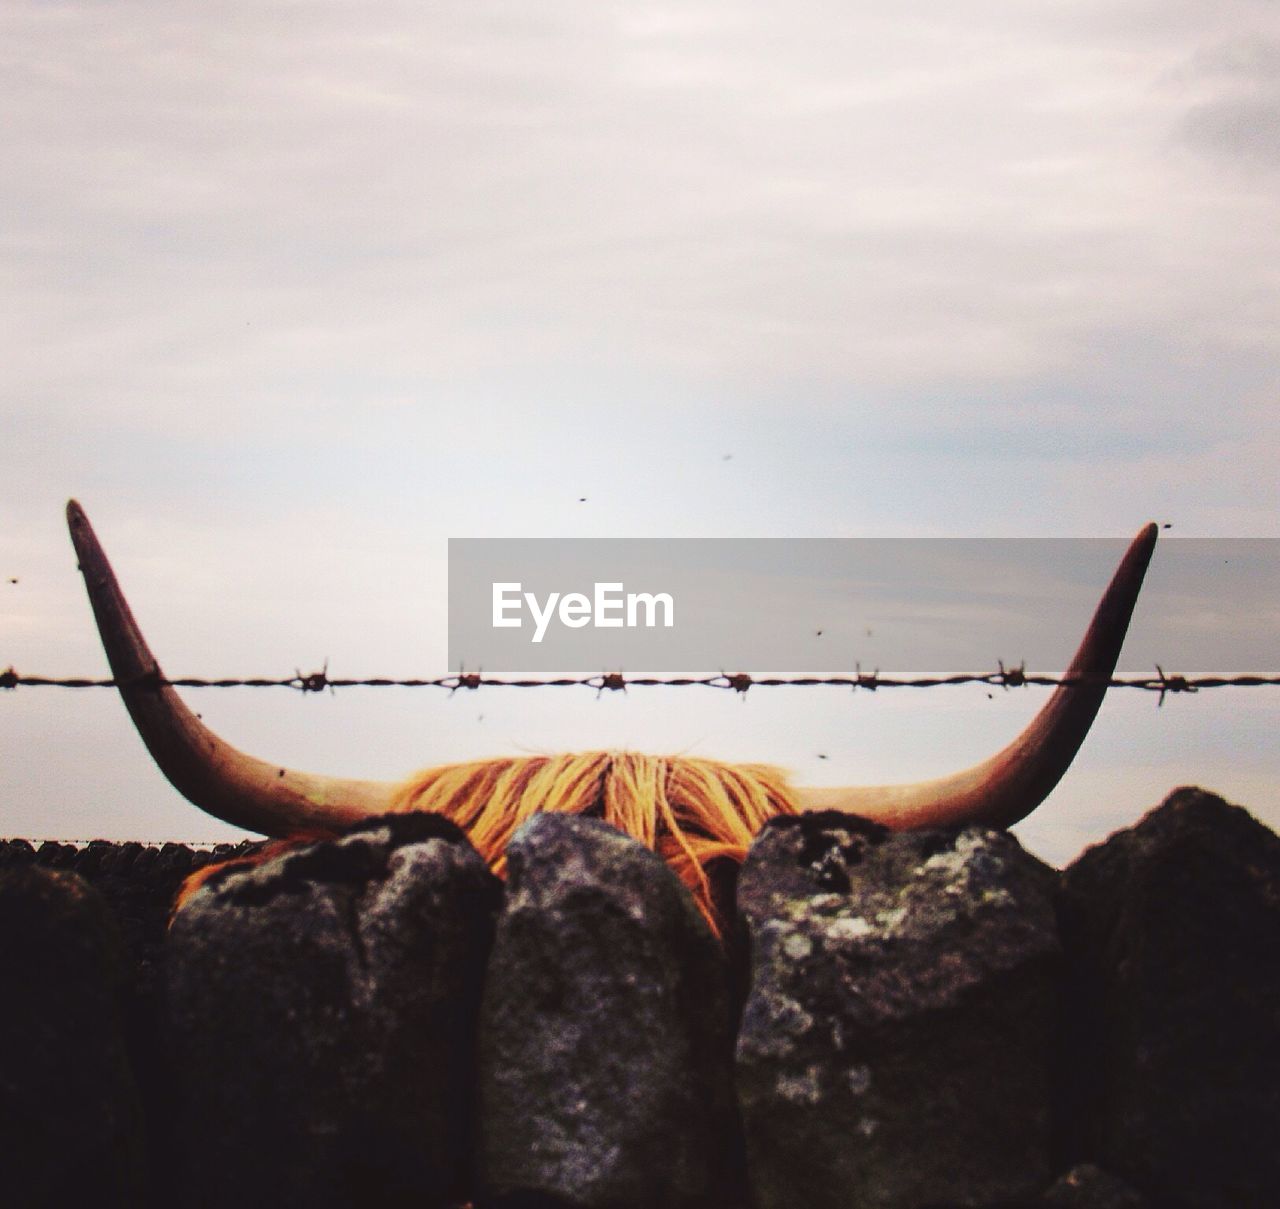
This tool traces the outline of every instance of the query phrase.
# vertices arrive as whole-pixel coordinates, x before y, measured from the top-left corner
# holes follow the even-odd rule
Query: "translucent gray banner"
[[[839,675],[861,668],[892,674],[953,674],[993,670],[998,661],[1049,676],[1064,671],[1128,542],[1097,539],[454,539],[449,541],[449,657],[451,669],[500,674],[668,674]],[[1172,539],[1158,543],[1120,663],[1120,674],[1146,674],[1157,664],[1185,675],[1274,672],[1280,661],[1280,539]]]

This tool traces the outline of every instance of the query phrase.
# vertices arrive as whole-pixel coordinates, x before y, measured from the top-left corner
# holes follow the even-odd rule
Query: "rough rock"
[[[0,871],[11,868],[26,867],[36,863],[36,849],[27,839],[12,839],[0,840]]]
[[[463,1194],[474,1089],[474,1029],[484,968],[500,895],[499,884],[457,828],[436,815],[410,814],[373,819],[338,840],[300,847],[254,868],[216,874],[179,912],[170,932],[167,995],[175,1069],[181,1079],[179,1132],[188,1172],[189,1201],[207,1207],[440,1206]]]
[[[83,846],[47,840],[37,848],[24,839],[0,840],[0,869],[34,865],[41,868],[74,872],[91,885],[105,900],[115,918],[133,966],[132,992],[141,997],[149,995],[157,983],[157,970],[174,898],[185,877],[209,862],[248,854],[259,845],[253,843],[221,844],[208,851],[195,851],[184,845],[169,843],[159,846],[94,840]]]
[[[739,1141],[732,1092],[732,1027],[725,957],[685,888],[657,856],[597,819],[543,813],[523,826],[508,845],[508,883],[482,1008],[480,1047],[480,1205],[492,1207],[573,1206],[583,1209],[729,1209],[737,1202]]]
[[[175,896],[186,877],[208,863],[247,855],[259,846],[255,843],[221,844],[209,850],[194,850],[185,845],[169,843],[158,846],[95,840],[83,846],[47,841],[37,848],[23,839],[0,842],[0,868],[30,865],[76,873],[104,898],[117,924],[128,955],[124,997],[124,1036],[147,1122],[152,1190],[174,1187],[180,1177],[173,1161],[173,1089],[168,1064],[159,1041],[162,1031],[161,996],[165,937]]]
[[[126,980],[126,960],[118,932],[101,897],[74,874],[41,869],[29,864],[0,872],[0,968],[4,973],[0,1005],[0,1154],[5,1155],[0,1198],[8,1209],[85,1205],[133,1209],[145,1198],[145,1142],[141,1110],[122,1032],[122,997]]]
[[[118,922],[131,960],[131,975],[126,1002],[126,1039],[143,1101],[150,1141],[153,1189],[172,1189],[180,1175],[174,1162],[173,1109],[173,1080],[161,1042],[163,1027],[162,1000],[165,939],[174,901],[184,879],[207,863],[245,854],[254,846],[248,843],[219,845],[208,851],[196,851],[185,845],[168,843],[159,847],[134,843],[114,844],[96,840],[72,856],[70,866],[103,895]],[[157,1193],[157,1209],[167,1209],[166,1198]]]
[[[1241,809],[1199,789],[1180,789],[1137,825],[1085,854],[1063,873],[1060,915],[1070,974],[1064,1105],[1065,1146],[1076,1155],[1095,1158],[1161,1204],[1187,1209],[1260,1209],[1280,1203],[1280,838]]]
[[[847,814],[825,813],[773,819],[754,841],[738,883],[738,904],[751,936],[752,984],[737,1045],[737,1068],[752,1191],[758,1208],[919,1209],[924,1206],[973,1206],[1020,1200],[1049,1183],[1049,1075],[1059,955],[1052,904],[1054,874],[1003,832],[976,830],[895,833]]]

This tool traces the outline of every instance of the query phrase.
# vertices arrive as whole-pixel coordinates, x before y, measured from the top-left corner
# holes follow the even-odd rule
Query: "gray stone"
[[[508,883],[483,1002],[480,1045],[480,1204],[487,1206],[570,1206],[582,1209],[727,1209],[737,1203],[735,1160],[739,1143],[732,1093],[732,1026],[724,955],[686,890],[660,859],[633,840],[596,819],[544,813],[523,826],[508,846]]]
[[[176,916],[168,941],[167,996],[175,1069],[181,1081],[179,1127],[189,1181],[182,1200],[204,1207],[442,1206],[464,1192],[474,1085],[474,1024],[500,886],[456,827],[437,816],[417,814],[374,819],[336,841],[304,846],[254,868],[215,875]]]
[[[0,1171],[0,1198],[7,1209],[81,1205],[133,1209],[145,1200],[145,1138],[136,1084],[127,1059],[121,1023],[127,961],[117,928],[100,896],[76,875],[26,866],[0,872],[0,1039],[0,1153],[7,1157]]]
[[[1065,1109],[1066,1143],[1077,1156],[1095,1158],[1160,1204],[1186,1209],[1257,1209],[1280,1205],[1280,838],[1240,808],[1198,789],[1180,789],[1138,824],[1086,853],[1064,872],[1059,906],[1070,975]]]
[[[176,895],[185,878],[208,862],[249,855],[256,844],[219,844],[210,851],[195,852],[183,845],[167,844],[160,847],[95,840],[82,847],[46,842],[37,849],[25,840],[0,842],[0,867],[30,864],[72,872],[83,878],[105,901],[117,925],[127,954],[124,1000],[125,1043],[146,1118],[152,1189],[174,1188],[181,1178],[173,1163],[174,1150],[172,1082],[161,1039],[164,940]]]
[[[737,901],[750,935],[752,982],[738,1041],[737,1068],[752,1193],[759,1208],[904,1209],[938,1205],[973,1206],[1024,1199],[1049,1183],[1049,1064],[1059,956],[1052,906],[1054,874],[1004,833],[978,829],[895,834],[857,817],[832,812],[771,820],[755,840],[741,874]]]

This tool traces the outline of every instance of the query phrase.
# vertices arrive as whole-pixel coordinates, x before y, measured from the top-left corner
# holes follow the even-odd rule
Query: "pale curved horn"
[[[229,745],[208,728],[185,706],[173,688],[156,682],[164,676],[133,617],[109,563],[80,505],[73,499],[67,505],[67,522],[106,654],[122,698],[145,745],[172,785],[198,807],[232,824],[276,837],[310,829],[340,829],[389,809],[395,784],[313,775],[260,761]]]
[[[1087,682],[1060,686],[1022,734],[995,756],[962,772],[928,782],[878,787],[812,788],[796,790],[802,810],[830,809],[859,814],[897,830],[971,823],[1007,828],[1026,816],[1047,797],[1075,757],[1106,694],[1157,537],[1157,525],[1149,524],[1134,538],[1104,594],[1078,650],[1063,679]]]

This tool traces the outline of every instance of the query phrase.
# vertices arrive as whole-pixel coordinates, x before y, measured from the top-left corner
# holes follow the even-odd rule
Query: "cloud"
[[[1280,166],[1280,41],[1257,35],[1233,38],[1197,54],[1183,75],[1189,86],[1211,95],[1191,106],[1180,124],[1179,135],[1189,147],[1214,159],[1233,162],[1245,168],[1272,169]]]
[[[1037,20],[998,2],[963,12],[926,4],[910,23],[866,6],[835,15],[827,5],[634,11],[578,2],[532,17],[503,5],[387,10],[174,7],[19,4],[8,16],[7,185],[20,220],[7,236],[21,309],[8,363],[11,389],[44,408],[90,408],[116,417],[167,414],[173,398],[198,400],[193,416],[253,417],[297,408],[319,378],[376,393],[373,374],[410,384],[470,381],[499,362],[532,377],[596,362],[622,377],[639,366],[730,386],[807,377],[885,388],[957,379],[1009,382],[1062,366],[1083,334],[1137,322],[1168,323],[1189,340],[1214,319],[1200,300],[1258,291],[1277,237],[1234,184],[1203,176],[1189,192],[1161,143],[1166,104],[1154,86],[1170,59],[1163,44],[1119,46],[1083,9],[1078,28]],[[1233,130],[1229,110],[1210,111],[1200,125]],[[1188,27],[1180,50],[1194,57],[1204,35]]]

